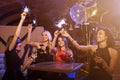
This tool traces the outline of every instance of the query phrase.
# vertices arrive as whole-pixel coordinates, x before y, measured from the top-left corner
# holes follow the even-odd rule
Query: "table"
[[[65,73],[71,73],[78,70],[79,69],[83,66],[83,63],[67,63],[53,62],[39,62],[41,63],[33,64],[27,67],[29,70],[34,70],[43,71],[52,72]],[[76,72],[76,75],[75,80],[78,80],[78,76]]]

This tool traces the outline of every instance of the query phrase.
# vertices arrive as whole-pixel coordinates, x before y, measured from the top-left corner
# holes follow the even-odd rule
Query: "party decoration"
[[[84,6],[80,4],[77,3],[70,8],[70,16],[73,21],[77,24],[82,24],[84,22],[85,16]]]

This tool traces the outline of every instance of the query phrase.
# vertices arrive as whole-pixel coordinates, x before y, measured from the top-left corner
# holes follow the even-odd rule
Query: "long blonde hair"
[[[46,30],[44,30],[41,35],[44,33],[46,33],[49,39],[49,41],[52,41],[52,36],[50,32]]]

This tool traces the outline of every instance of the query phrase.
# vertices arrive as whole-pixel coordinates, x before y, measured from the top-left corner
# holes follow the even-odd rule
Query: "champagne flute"
[[[33,47],[32,54],[37,54],[37,50],[38,49],[34,48]],[[35,61],[36,60],[32,61],[35,62]]]
[[[35,48],[33,48],[32,53],[35,54],[37,53],[37,49]]]

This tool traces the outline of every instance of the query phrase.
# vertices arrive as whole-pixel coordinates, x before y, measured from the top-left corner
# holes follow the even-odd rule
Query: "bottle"
[[[37,53],[37,49],[33,47],[32,53],[35,54]]]

